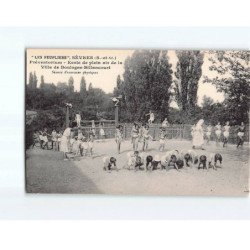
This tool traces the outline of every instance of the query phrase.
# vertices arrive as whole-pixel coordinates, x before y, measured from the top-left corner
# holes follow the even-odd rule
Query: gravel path
[[[208,156],[211,152],[218,152],[222,154],[223,158],[223,166],[216,171],[211,169],[207,170],[198,170],[197,167],[182,169],[179,173],[175,170],[166,171],[164,170],[157,170],[150,173],[143,171],[134,172],[123,169],[126,159],[127,152],[131,151],[131,144],[129,141],[123,142],[121,155],[116,155],[116,144],[112,140],[110,141],[95,143],[95,154],[93,158],[89,157],[85,157],[74,160],[66,161],[62,161],[62,154],[51,150],[31,149],[27,151],[26,174],[26,188],[27,192],[36,193],[73,193],[96,194],[116,194],[139,195],[193,195],[200,196],[204,195],[223,196],[247,196],[249,192],[249,148],[247,145],[242,149],[236,149],[235,145],[228,145],[228,148],[217,147],[212,143],[206,147],[206,151],[197,150],[197,154],[204,154]],[[107,155],[116,157],[118,165],[119,171],[105,172],[102,168],[102,158]],[[169,140],[167,144],[167,150],[174,149],[191,149],[191,142],[187,141],[179,141]],[[153,155],[157,154],[164,155],[162,153],[157,152],[158,142],[151,142],[147,154]]]

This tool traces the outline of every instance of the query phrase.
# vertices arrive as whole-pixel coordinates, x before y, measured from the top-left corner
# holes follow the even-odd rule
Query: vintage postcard
[[[249,118],[250,74],[250,51],[181,50],[151,49],[122,50],[74,49],[26,49],[25,121],[26,193],[63,193],[168,196],[248,196],[249,190]]]

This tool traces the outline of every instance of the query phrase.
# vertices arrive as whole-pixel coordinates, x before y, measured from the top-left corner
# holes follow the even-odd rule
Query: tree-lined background
[[[114,106],[110,97],[122,95],[122,99],[120,103],[120,122],[145,121],[147,113],[151,110],[155,113],[156,122],[161,122],[166,116],[171,124],[194,124],[199,119],[204,118],[205,122],[214,125],[218,122],[224,123],[229,120],[232,126],[243,122],[248,123],[249,111],[250,77],[250,69],[249,65],[250,51],[209,51],[210,66],[203,72],[204,52],[200,51],[176,51],[177,61],[176,65],[170,64],[167,50],[136,50],[133,55],[127,58],[124,64],[124,74],[117,76],[117,85],[112,93],[105,93],[102,89],[94,87],[91,82],[86,82],[85,77],[81,78],[79,92],[74,89],[75,84],[73,76],[64,82],[50,83],[42,75],[39,80],[35,72],[29,72],[29,80],[26,87],[26,111],[33,111],[37,113],[32,123],[34,129],[52,128],[63,129],[65,125],[65,102],[72,103],[73,107],[70,114],[73,120],[76,113],[80,113],[83,120],[114,120]],[[197,105],[197,94],[200,81],[211,83],[216,87],[218,92],[224,93],[225,98],[223,102],[219,103],[204,95],[201,105]],[[206,72],[214,72],[212,77]],[[175,108],[171,103],[176,103]]]

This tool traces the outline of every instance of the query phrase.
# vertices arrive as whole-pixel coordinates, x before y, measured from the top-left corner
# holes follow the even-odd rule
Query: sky
[[[84,61],[88,67],[90,62],[92,67],[99,66],[110,66],[110,69],[106,70],[101,69],[97,70],[82,70],[87,72],[94,71],[99,73],[92,75],[88,74],[84,74],[87,83],[87,87],[90,81],[94,87],[103,89],[107,93],[113,92],[113,90],[116,85],[116,79],[119,74],[122,76],[124,72],[124,62],[127,57],[133,54],[134,50],[102,50],[56,49],[27,49],[27,73],[36,71],[38,79],[38,86],[40,83],[40,79],[41,75],[44,75],[45,81],[47,83],[67,82],[71,75],[74,79],[74,84],[75,90],[79,91],[80,87],[80,81],[83,74],[72,74],[72,69],[57,70],[53,68],[56,64],[45,64],[52,66],[52,69],[42,69],[41,65],[46,65],[44,64],[37,64],[37,61],[48,61],[52,62],[57,61],[61,61],[66,67],[75,66],[82,66],[82,62]],[[204,95],[211,97],[215,102],[219,102],[223,101],[224,97],[223,93],[218,93],[216,89],[213,85],[207,83],[203,83],[203,75],[213,75],[208,69],[209,67],[208,54],[204,50],[204,62],[202,68],[203,74],[199,81],[198,94],[198,104],[202,104],[202,99]],[[169,61],[172,65],[172,69],[175,70],[177,61],[176,52],[173,50],[168,51]],[[66,56],[66,59],[65,59],[43,58],[47,56]],[[174,101],[170,106],[176,107]],[[52,73],[55,71],[63,71],[60,73]],[[78,61],[81,64],[73,64]],[[111,64],[112,60],[116,64]],[[108,62],[108,64],[103,64],[103,62]],[[27,74],[27,82],[28,80],[29,74]],[[39,59],[41,55],[43,59]],[[84,57],[79,59],[80,56]],[[94,59],[98,56],[98,59]],[[65,73],[65,71],[70,73]],[[94,64],[99,63],[101,64]]]
[[[2,27],[0,30],[0,45],[1,59],[0,63],[1,75],[0,79],[2,91],[11,91],[14,102],[13,101],[12,110],[7,112],[3,104],[0,108],[1,112],[5,114],[9,117],[10,113],[17,114],[16,104],[18,103],[18,107],[23,106],[24,96],[25,72],[25,52],[27,48],[89,48],[94,49],[98,48],[127,49],[177,49],[222,50],[250,49],[250,37],[249,28],[239,27],[141,27],[45,27]],[[200,98],[205,94],[216,100],[223,100],[223,95],[216,92],[215,88],[208,85],[200,84],[198,90]],[[110,85],[95,83],[96,87],[110,87]],[[5,103],[10,102],[7,96],[2,101]],[[18,112],[21,120],[23,116],[22,112]]]

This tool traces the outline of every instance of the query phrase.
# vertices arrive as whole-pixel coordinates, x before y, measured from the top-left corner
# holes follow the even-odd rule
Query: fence
[[[169,125],[166,129],[167,139],[186,140],[190,140],[192,139],[191,132],[191,125],[187,125],[171,124],[173,125]],[[149,132],[151,136],[152,136],[154,140],[158,140],[159,138],[161,124],[152,124],[154,125],[150,125]],[[238,127],[233,125],[230,129],[229,142],[234,144],[237,143],[237,137]],[[128,139],[131,138],[131,132],[133,124],[121,124],[123,125],[123,129],[124,139]],[[108,126],[103,128],[105,132],[106,138],[114,138],[115,136],[115,127],[113,124],[112,126]],[[249,142],[249,132],[250,131],[246,130],[245,139],[245,141]],[[83,127],[83,132],[88,133],[91,129],[91,127]],[[99,132],[100,128],[96,127],[95,129],[96,133],[96,138],[99,139]],[[212,131],[211,138],[212,141],[215,141],[215,133],[216,132]]]

